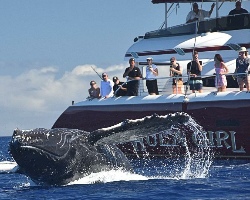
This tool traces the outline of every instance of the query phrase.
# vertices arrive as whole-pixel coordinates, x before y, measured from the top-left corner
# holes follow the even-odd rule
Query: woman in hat
[[[250,79],[248,73],[249,75],[249,68],[248,70],[249,64],[248,52],[247,49],[245,47],[241,47],[239,51],[239,54],[237,59],[236,60],[236,67],[235,72],[237,75],[237,81],[240,88],[240,91],[243,91],[244,85],[246,86],[248,93],[250,90]]]

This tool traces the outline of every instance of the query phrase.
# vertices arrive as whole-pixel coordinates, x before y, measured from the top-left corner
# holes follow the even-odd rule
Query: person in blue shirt
[[[108,74],[106,73],[102,73],[102,79],[100,89],[100,94],[102,98],[108,98],[113,96],[113,85],[114,85],[113,81],[108,78]]]

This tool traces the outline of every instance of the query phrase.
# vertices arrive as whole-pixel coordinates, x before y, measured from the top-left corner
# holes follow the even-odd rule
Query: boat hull
[[[225,158],[250,158],[250,125],[249,121],[250,117],[250,94],[243,92],[226,92],[216,95],[214,93],[194,94],[189,95],[185,100],[183,95],[171,95],[167,96],[163,95],[152,97],[153,96],[141,97],[124,97],[80,102],[67,108],[58,119],[55,123],[52,128],[66,128],[79,129],[87,131],[93,131],[97,129],[113,126],[127,119],[138,119],[155,114],[162,115],[166,115],[170,113],[181,112],[185,112],[191,116],[203,127],[206,132],[210,147],[213,148],[216,157]],[[178,145],[167,142],[164,134],[159,133],[144,138],[138,141],[118,145],[126,155],[133,155],[140,156],[146,153],[155,156],[168,156],[171,148]],[[183,152],[182,147],[175,150],[178,152]]]

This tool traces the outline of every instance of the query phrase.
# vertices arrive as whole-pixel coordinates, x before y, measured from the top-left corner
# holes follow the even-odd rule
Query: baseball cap
[[[134,61],[136,60],[134,58],[130,58],[129,61],[129,62]]]
[[[116,82],[118,79],[118,77],[114,76],[113,78],[113,82]]]

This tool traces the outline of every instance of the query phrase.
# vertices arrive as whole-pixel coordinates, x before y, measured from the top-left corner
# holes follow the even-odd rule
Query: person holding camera
[[[193,53],[193,60],[187,64],[187,73],[190,78],[189,79],[190,91],[191,89],[194,94],[196,90],[197,91],[200,93],[202,92],[202,88],[203,84],[201,76],[202,66],[202,61],[199,61],[198,57],[198,53],[199,52],[195,51]]]
[[[147,64],[148,64],[146,68],[146,84],[148,91],[149,94],[152,95],[159,95],[157,81],[156,76],[158,76],[158,70],[156,65],[152,63],[153,59],[150,57],[148,58],[147,59]]]
[[[182,68],[177,61],[175,57],[172,57],[170,60],[171,65],[170,66],[170,76],[172,77],[176,77],[174,78],[173,79],[172,87],[173,91],[173,94],[182,94],[183,82],[182,78],[179,77],[182,77],[182,73],[183,69]]]

